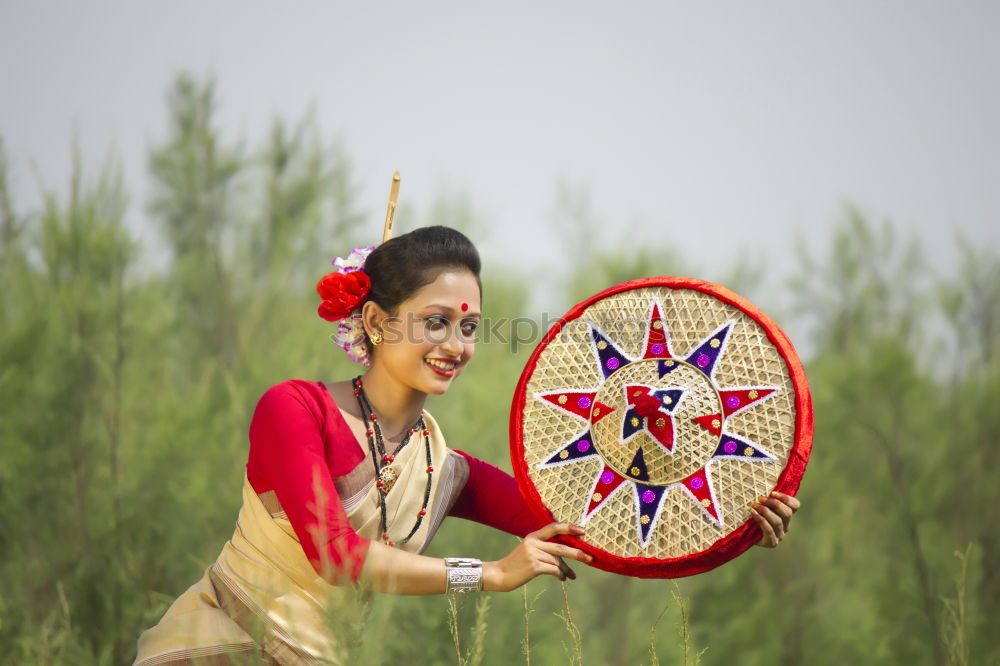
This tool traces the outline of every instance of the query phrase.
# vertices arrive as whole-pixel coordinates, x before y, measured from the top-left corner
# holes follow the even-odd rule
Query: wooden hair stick
[[[397,204],[400,181],[400,174],[398,170],[394,172],[391,186],[389,199],[385,221],[382,242],[388,241],[392,236]]]

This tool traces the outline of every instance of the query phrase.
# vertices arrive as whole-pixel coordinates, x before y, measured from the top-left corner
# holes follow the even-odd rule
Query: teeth
[[[449,363],[441,361],[429,359],[425,359],[426,362],[434,367],[444,370],[451,370],[455,367],[455,363]]]

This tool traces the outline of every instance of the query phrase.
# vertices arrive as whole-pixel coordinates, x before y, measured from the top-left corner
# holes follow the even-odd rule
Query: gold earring
[[[372,344],[376,346],[381,344],[384,340],[382,333],[378,331],[375,331],[369,335]]]

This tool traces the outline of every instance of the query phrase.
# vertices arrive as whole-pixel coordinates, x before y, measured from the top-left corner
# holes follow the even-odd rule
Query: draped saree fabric
[[[257,495],[247,480],[243,482],[243,503],[233,536],[200,580],[175,601],[158,624],[140,635],[136,666],[183,664],[277,663],[282,664],[338,664],[341,651],[330,627],[330,609],[347,599],[354,589],[332,585],[318,575],[307,558],[294,531],[272,492]],[[410,532],[422,507],[428,479],[425,447],[419,439],[398,453],[394,465],[401,475],[385,498],[390,537],[399,542]],[[452,476],[456,473],[455,454],[450,454],[437,422],[424,411],[434,469],[426,518],[402,550],[422,552],[451,501]],[[373,482],[351,498],[342,498],[351,526],[363,538],[377,540],[381,537],[379,491]]]

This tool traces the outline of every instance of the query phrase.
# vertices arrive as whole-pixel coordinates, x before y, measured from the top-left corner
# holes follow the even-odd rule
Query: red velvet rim
[[[629,281],[611,287],[583,301],[572,308],[551,328],[536,347],[523,370],[513,398],[509,428],[512,463],[520,492],[537,518],[544,523],[552,522],[554,518],[543,502],[528,474],[522,436],[522,421],[527,382],[534,372],[540,354],[567,323],[576,319],[592,304],[602,299],[624,291],[648,287],[696,290],[710,295],[743,311],[762,327],[786,364],[794,388],[796,413],[794,443],[785,467],[779,476],[774,490],[791,495],[797,492],[811,452],[813,433],[813,414],[811,398],[804,369],[790,341],[778,325],[749,301],[722,286],[701,280],[681,277],[653,277]],[[559,541],[581,549],[593,556],[592,566],[611,572],[643,578],[672,578],[692,575],[708,571],[740,555],[760,538],[760,529],[750,519],[714,543],[707,550],[675,558],[626,558],[615,555],[575,537],[558,537]]]

